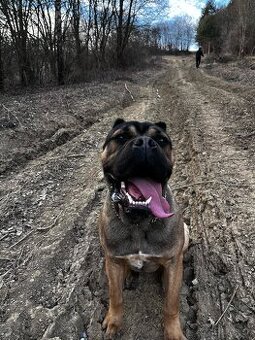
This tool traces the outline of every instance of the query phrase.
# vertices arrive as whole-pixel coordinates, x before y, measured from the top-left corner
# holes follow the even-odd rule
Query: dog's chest
[[[107,233],[107,247],[114,257],[126,259],[130,265],[138,270],[149,266],[150,263],[158,262],[159,258],[174,245],[176,236],[173,231],[173,227],[170,223],[166,224],[162,221],[158,221],[157,223],[146,223],[134,225],[127,225],[121,224],[119,222],[110,224]]]

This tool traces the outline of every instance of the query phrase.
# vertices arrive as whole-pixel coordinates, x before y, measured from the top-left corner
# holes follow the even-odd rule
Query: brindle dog
[[[174,201],[170,188],[167,183],[172,173],[173,161],[172,143],[166,131],[166,124],[162,122],[155,123],[131,121],[127,122],[122,119],[117,119],[106,139],[101,157],[104,174],[109,186],[108,194],[100,218],[100,239],[104,250],[109,288],[109,309],[103,323],[108,338],[112,338],[121,326],[123,315],[123,297],[122,293],[124,281],[130,269],[135,270],[155,271],[159,266],[164,268],[163,280],[165,292],[164,315],[164,327],[165,340],[184,340],[179,318],[179,293],[182,282],[183,262],[183,253],[188,244],[188,230]]]

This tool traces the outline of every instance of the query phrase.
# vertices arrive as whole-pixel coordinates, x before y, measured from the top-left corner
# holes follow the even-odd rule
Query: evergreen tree
[[[217,14],[217,9],[213,0],[209,0],[206,4],[202,11],[202,14],[198,24],[196,39],[199,44],[203,46],[203,48],[207,51],[208,55],[211,51],[216,51],[218,46],[219,46],[220,32],[216,12]]]

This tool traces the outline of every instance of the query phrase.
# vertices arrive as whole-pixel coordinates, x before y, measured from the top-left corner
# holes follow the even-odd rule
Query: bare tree
[[[3,55],[3,48],[4,30],[4,25],[0,15],[0,91],[1,93],[4,89],[4,72]]]
[[[183,35],[182,33],[184,43],[184,47],[186,51],[188,51],[191,45],[194,40],[195,30],[195,25],[191,16],[186,15],[182,17],[183,31]]]
[[[57,70],[58,84],[61,85],[64,83],[64,69],[63,50],[63,42],[62,27],[61,8],[61,4],[62,6],[61,0],[55,0],[55,30],[56,50],[56,56]]]
[[[48,68],[49,64],[50,72],[55,79],[57,72],[55,58],[55,40],[54,21],[53,17],[52,12],[54,5],[53,1],[48,1],[38,0],[35,2],[34,11],[35,15],[32,19],[32,26],[36,27],[37,33],[37,38],[39,41],[39,50],[41,47],[41,51],[43,58],[44,68]]]
[[[4,90],[4,74],[3,57],[3,46],[2,48],[3,42],[3,38],[0,30],[0,92]]]
[[[254,33],[254,20],[255,8],[255,4],[253,0],[236,0],[234,3],[236,8],[237,14],[236,16],[238,20],[237,21],[236,26],[238,31],[239,41],[239,56],[243,56],[248,52],[249,48],[248,44],[251,33]]]
[[[127,1],[123,0],[118,0],[118,5],[116,2],[115,4],[114,13],[115,11],[116,31],[116,50],[117,62],[120,67],[124,64],[124,51],[127,45],[131,32],[132,32],[135,15],[135,12],[133,7],[134,3],[134,0]]]
[[[194,39],[195,31],[195,26],[192,18],[187,15],[182,16],[177,16],[170,20],[164,22],[158,25],[160,32],[160,42],[161,46],[165,49],[171,50],[173,49],[181,51],[188,51]]]
[[[10,53],[11,61],[6,56],[0,57],[1,79],[3,78],[3,63],[10,68],[4,72],[13,82],[17,77],[17,66],[18,66],[20,82],[24,85],[32,84],[34,80],[41,84],[48,82],[56,81],[60,84],[71,81],[84,79],[91,69],[121,66],[125,66],[132,62],[132,57],[137,59],[137,51],[143,53],[143,47],[157,49],[159,30],[151,29],[147,20],[159,15],[168,0],[46,0],[0,0],[0,21],[6,23],[7,30],[6,37],[0,32],[0,54]]]
[[[33,82],[33,72],[29,56],[28,45],[28,32],[29,20],[31,13],[32,4],[33,0],[0,0],[0,9],[5,19],[9,29],[17,53],[18,63],[20,73],[21,83],[25,86],[32,82]]]
[[[75,42],[76,50],[76,56],[78,65],[82,64],[81,63],[80,57],[81,53],[81,48],[80,29],[80,24],[81,8],[80,0],[72,0],[71,3],[72,7],[72,11],[73,29]]]
[[[113,23],[114,13],[115,1],[109,0],[101,0],[100,2],[97,0],[92,0],[93,8],[92,12],[93,14],[93,30],[91,30],[90,38],[93,44],[93,52],[96,58],[98,66],[100,67],[106,63],[106,50],[110,33],[113,29]]]

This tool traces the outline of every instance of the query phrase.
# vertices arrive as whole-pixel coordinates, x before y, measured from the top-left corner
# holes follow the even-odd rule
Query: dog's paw
[[[177,314],[173,315],[166,314],[165,317],[165,323],[164,336],[164,340],[187,340],[183,334],[181,327],[179,316],[178,312]]]
[[[165,329],[164,336],[164,340],[187,340],[185,336],[183,334],[180,327],[178,326],[175,327],[173,324],[172,327],[166,327]]]
[[[106,338],[108,339],[112,339],[116,333],[120,330],[122,321],[122,316],[116,315],[113,314],[108,312],[104,320],[102,325],[103,329],[106,329]]]
[[[187,340],[187,339],[182,333],[180,334],[166,334],[165,332],[164,340]]]
[[[165,332],[164,340],[187,340],[187,338],[181,333],[177,334],[175,333],[167,333]]]

